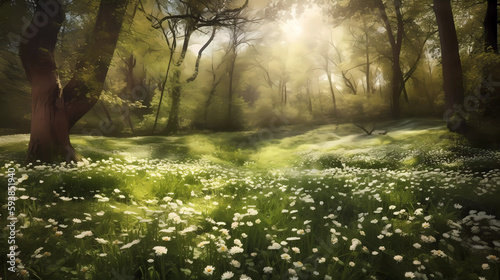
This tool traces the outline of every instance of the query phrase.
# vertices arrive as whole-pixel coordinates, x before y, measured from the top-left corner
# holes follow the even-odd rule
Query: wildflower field
[[[16,274],[7,270],[6,261],[2,261],[1,278],[10,279],[336,279],[500,279],[500,151],[471,147],[436,121],[407,121],[388,124],[389,132],[385,135],[365,135],[352,125],[328,125],[311,129],[283,128],[278,131],[250,132],[200,134],[172,137],[109,138],[73,135],[74,146],[86,159],[75,164],[25,165],[24,159],[28,135],[2,136],[0,142],[2,185],[7,186],[7,171],[14,167],[17,183],[15,207],[16,225]],[[0,194],[2,208],[1,259],[9,254],[7,208],[7,187]]]

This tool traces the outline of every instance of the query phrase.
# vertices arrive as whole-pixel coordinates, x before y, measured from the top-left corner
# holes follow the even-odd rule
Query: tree
[[[31,86],[32,106],[31,134],[28,150],[28,161],[39,160],[45,162],[50,162],[62,157],[67,162],[80,159],[70,142],[69,132],[76,122],[88,112],[95,104],[99,98],[118,39],[124,17],[130,0],[115,1],[111,0],[101,0],[93,32],[77,65],[75,73],[67,85],[63,88],[60,81],[54,56],[54,51],[61,25],[65,17],[65,12],[59,2],[52,0],[41,0],[36,3],[34,17],[31,23],[24,32],[20,47],[19,54],[25,71]]]
[[[452,121],[453,115],[455,113],[455,106],[460,106],[463,104],[464,96],[464,92],[462,70],[461,62],[459,52],[459,47],[450,0],[434,0],[434,4],[433,8],[435,13],[438,26],[441,48],[441,52],[443,75],[443,86],[445,94],[445,104],[448,123],[447,124],[449,129],[453,131],[464,132],[465,128],[465,122],[461,121],[457,123]]]
[[[392,26],[388,17],[386,7],[382,0],[376,0],[375,5],[380,12],[380,16],[384,24],[391,47],[392,55],[391,59],[392,61],[392,79],[391,84],[392,88],[391,105],[391,109],[392,117],[397,119],[401,116],[400,105],[400,96],[403,89],[404,88],[403,73],[401,69],[401,52],[404,34],[404,24],[401,9],[401,0],[394,0],[394,9],[396,14],[397,24],[396,35],[394,35]]]
[[[487,0],[487,8],[485,18],[483,23],[485,35],[485,48],[486,52],[491,51],[497,54],[499,53],[498,44],[498,31],[497,27],[498,23],[498,14],[497,10],[498,4],[498,0]]]
[[[372,14],[371,11],[376,10],[382,26],[386,31],[387,38],[389,42],[390,50],[387,55],[384,50],[380,50],[381,55],[387,58],[391,64],[391,111],[392,117],[396,119],[401,117],[400,99],[402,92],[407,102],[409,102],[408,95],[406,89],[406,82],[410,79],[416,68],[423,52],[423,50],[429,36],[422,42],[417,41],[419,36],[408,36],[408,30],[413,26],[419,26],[414,19],[421,17],[426,11],[424,3],[420,4],[416,3],[412,5],[408,4],[403,5],[403,0],[397,0],[387,1],[381,0],[350,0],[346,6],[335,4],[335,10],[339,10],[339,15],[335,16],[341,19],[352,18],[355,14],[359,14],[364,17],[368,17]],[[406,43],[410,47],[421,46],[414,63],[405,67],[405,60],[402,56],[406,53],[402,51]],[[392,16],[388,15],[392,12]],[[429,34],[433,34],[429,30]],[[387,4],[392,2],[392,5]]]
[[[141,6],[140,10],[144,12],[146,16],[151,22],[153,28],[162,30],[170,50],[170,56],[166,75],[162,87],[160,98],[160,105],[161,103],[168,79],[172,62],[174,61],[174,67],[170,81],[171,87],[171,107],[165,131],[166,134],[176,133],[180,128],[178,115],[180,106],[182,85],[180,68],[183,63],[187,53],[191,37],[196,31],[200,31],[207,27],[212,27],[212,34],[208,40],[200,50],[198,54],[195,71],[193,75],[186,80],[186,82],[191,82],[195,80],[198,74],[198,68],[202,54],[215,37],[216,27],[225,27],[232,26],[235,19],[245,20],[240,14],[248,4],[248,0],[241,5],[237,6],[236,1],[225,1],[221,0],[211,1],[207,3],[203,1],[168,1],[156,0],[153,5],[157,10],[150,13],[146,12],[147,5]],[[182,47],[178,58],[174,60],[177,44],[177,38],[184,36]],[[153,132],[154,132],[158,118],[160,106],[159,105]]]
[[[283,112],[289,99],[288,95],[287,86],[290,80],[289,61],[290,57],[288,47],[280,44],[278,48],[271,48],[267,45],[261,45],[261,47],[266,47],[270,49],[270,53],[261,50],[257,51],[254,60],[256,67],[263,72],[261,77],[258,78],[263,80],[267,88],[272,92],[273,96],[271,97],[273,110],[279,105],[279,109]]]
[[[334,117],[338,117],[337,106],[337,102],[335,94],[334,87],[332,79],[332,74],[330,68],[330,64],[331,60],[329,56],[329,44],[334,44],[330,42],[327,42],[321,50],[320,53],[321,59],[322,57],[321,64],[321,68],[325,73],[327,77],[330,93],[332,98],[333,106],[333,113]]]
[[[230,42],[228,47],[227,56],[229,61],[228,69],[229,81],[228,85],[227,112],[227,121],[228,129],[232,130],[235,126],[233,115],[233,107],[234,87],[236,66],[236,62],[240,51],[241,51],[242,45],[247,44],[252,40],[248,34],[251,33],[251,30],[243,28],[244,24],[248,22],[248,20],[242,20],[234,19],[233,24],[229,28],[229,32]]]
[[[342,51],[340,50],[338,46],[332,44],[337,54],[337,61],[333,60],[332,61],[333,64],[338,68],[340,72],[340,76],[342,77],[344,84],[350,91],[353,95],[357,95],[357,87],[358,85],[352,74],[349,73],[350,71],[364,65],[358,65],[347,69],[343,69],[342,64],[344,64]],[[368,63],[366,64],[369,64],[369,60],[368,58]]]
[[[212,60],[210,74],[211,72],[212,77],[210,89],[203,108],[203,122],[202,127],[206,128],[207,126],[208,128],[208,114],[209,108],[215,95],[217,86],[219,85],[222,79],[222,75],[217,73],[217,72],[223,64],[224,60],[222,60],[215,68],[214,59],[214,55],[212,52]],[[228,55],[226,53],[224,56]]]
[[[376,61],[371,55],[370,45],[372,44],[371,39],[371,34],[377,31],[374,29],[375,23],[368,24],[366,18],[363,18],[362,23],[364,24],[358,28],[362,33],[358,36],[355,31],[351,30],[351,25],[347,27],[348,30],[354,39],[354,49],[358,55],[364,57],[364,62],[365,70],[364,68],[365,78],[365,83],[364,88],[367,98],[369,98],[371,93],[375,93],[375,89],[373,86],[371,65]]]

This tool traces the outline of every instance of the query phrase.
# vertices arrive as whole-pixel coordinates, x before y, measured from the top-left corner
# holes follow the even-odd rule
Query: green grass
[[[87,160],[77,166],[53,165],[32,167],[23,165],[28,138],[24,136],[0,137],[1,171],[6,177],[8,168],[14,167],[20,180],[16,194],[17,236],[17,274],[9,273],[5,264],[1,276],[7,279],[220,279],[224,272],[233,272],[233,279],[241,279],[243,274],[254,279],[400,279],[414,275],[416,279],[499,279],[500,223],[500,187],[499,152],[469,147],[458,137],[448,132],[439,122],[413,120],[380,124],[380,129],[389,129],[388,135],[364,135],[352,125],[287,128],[272,131],[202,134],[172,137],[103,138],[73,135],[72,143]],[[0,242],[7,244],[8,231],[1,231]],[[7,191],[0,193],[1,200],[6,205]],[[166,254],[156,254],[153,248],[166,249]],[[0,254],[7,255],[7,246],[1,246]],[[214,267],[212,274],[203,273],[209,266]],[[2,219],[1,226],[6,227],[6,219]]]

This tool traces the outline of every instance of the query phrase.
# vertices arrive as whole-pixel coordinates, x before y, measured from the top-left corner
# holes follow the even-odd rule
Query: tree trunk
[[[132,52],[129,58],[126,62],[126,86],[124,90],[120,96],[121,99],[127,101],[136,101],[138,100],[133,100],[132,96],[132,92],[136,84],[134,74],[134,69],[136,65],[136,59]],[[120,109],[121,116],[124,121],[130,126],[132,133],[134,133],[134,127],[131,118],[131,111],[129,106],[126,102]]]
[[[286,106],[288,97],[287,94],[288,96],[287,87],[287,83],[285,82],[283,91],[284,97],[284,104],[282,105]]]
[[[69,141],[69,131],[77,121],[91,109],[98,100],[113,54],[129,0],[120,1],[102,0],[99,9],[94,30],[81,59],[76,68],[76,72],[71,81],[63,89],[60,83],[54,56],[54,50],[60,28],[65,16],[62,6],[56,0],[42,0],[37,2],[35,10],[35,17],[24,32],[19,54],[29,81],[31,85],[32,105],[32,116],[30,141],[28,149],[28,161],[52,162],[62,158],[68,162],[79,158]]]
[[[394,0],[394,6],[396,14],[397,24],[397,32],[395,37],[393,31],[389,18],[388,18],[385,6],[382,0],[378,0],[377,7],[379,10],[382,21],[383,20],[391,47],[392,57],[392,70],[393,74],[391,84],[392,93],[391,98],[391,111],[393,119],[397,119],[401,117],[400,102],[400,96],[404,86],[404,82],[400,62],[400,57],[404,32],[404,27],[403,18],[401,12],[401,0]]]
[[[309,88],[306,89],[307,100],[308,104],[307,102],[308,110],[310,115],[313,116],[313,110],[311,94]]]
[[[43,162],[50,162],[57,157],[69,155],[69,160],[76,160],[77,157],[69,140],[69,128],[66,113],[62,99],[62,90],[54,57],[54,50],[61,24],[64,20],[64,12],[62,8],[57,2],[41,1],[36,6],[35,14],[46,16],[34,18],[31,24],[23,34],[25,40],[21,41],[19,54],[28,79],[31,85],[31,92],[32,102],[31,106],[32,116],[30,141],[28,149],[28,161],[39,160]]]
[[[203,120],[203,124],[205,128],[208,128],[208,111],[211,104],[212,100],[215,95],[217,86],[218,86],[222,79],[222,77],[221,77],[217,79],[216,68],[215,70],[214,63],[214,57],[212,53],[212,63],[211,67],[212,79],[212,85],[205,103],[204,110]],[[222,65],[222,61],[217,68],[217,69]]]
[[[177,40],[174,25],[170,24],[169,23],[169,28],[172,34],[172,42],[171,44],[166,34],[166,30],[162,27],[164,26],[160,24],[160,29],[161,27],[162,32],[165,36],[166,41],[170,51],[169,59],[167,69],[163,83],[161,84],[161,88],[160,99],[158,104],[158,108],[156,114],[155,120],[152,131],[152,134],[154,134],[156,129],[163,99],[167,82],[168,82],[169,74],[173,60],[173,58],[177,44]]]
[[[206,100],[204,108],[204,119],[203,117],[204,125],[207,129],[208,127],[208,111],[211,104],[212,100],[215,95],[216,89],[221,80],[221,78],[220,77],[217,81],[216,79],[216,75],[214,71],[213,74],[212,86],[210,90],[209,94]]]
[[[368,32],[365,32],[366,40],[365,52],[366,56],[366,90],[367,98],[371,97],[370,96],[370,73],[370,61],[369,42],[369,36]],[[365,23],[365,27],[366,29],[366,25]]]
[[[400,60],[399,53],[393,52],[393,56],[395,56],[392,68],[393,76],[392,83],[392,87],[391,110],[392,116],[394,119],[398,119],[401,117],[400,100],[401,93],[402,89],[402,84],[401,82],[403,78],[403,75],[400,66]]]
[[[233,91],[234,74],[236,59],[236,51],[232,54],[233,56],[230,61],[229,70],[229,78],[228,99],[228,106],[227,119],[228,129],[232,130],[234,124],[232,120]]]
[[[429,60],[428,64],[429,74],[430,79],[429,83],[424,79],[424,86],[427,98],[429,103],[429,107],[432,115],[436,115],[436,112],[434,106],[434,102],[435,92],[433,76],[433,69],[432,64]],[[432,89],[427,89],[427,84],[429,84],[430,84],[431,88]]]
[[[337,117],[337,108],[336,99],[333,87],[333,85],[330,73],[327,70],[327,73],[330,91],[332,97],[334,109],[333,115],[334,113],[334,117]]]
[[[173,55],[175,50],[172,48],[170,55],[168,64],[167,69],[163,83],[161,85],[161,90],[160,99],[158,105],[158,107],[155,120],[153,127],[152,134],[156,133],[155,132],[158,121],[159,116],[162,103],[164,94],[165,92],[166,85],[168,81],[169,74],[173,59]]]
[[[462,70],[457,36],[453,16],[450,0],[434,0],[434,7],[433,7],[436,17],[439,31],[441,47],[444,91],[445,93],[445,106],[450,116],[455,113],[455,105],[463,105],[464,94]],[[448,119],[448,128],[453,131],[464,132],[465,126],[465,120],[460,120],[459,123],[455,122],[451,122],[451,119]]]
[[[101,101],[101,104],[107,118],[108,123],[106,124],[109,126],[113,125],[113,122],[110,114],[107,108],[106,109],[106,105]]]
[[[483,25],[485,34],[485,52],[493,52],[497,54],[499,53],[497,36],[498,36],[497,26],[498,22],[498,14],[497,12],[498,0],[487,0],[487,9]]]
[[[99,9],[94,30],[81,59],[76,67],[76,72],[74,78],[64,87],[64,98],[68,114],[70,128],[93,107],[100,96],[102,89],[115,49],[121,29],[127,6],[130,0],[114,1],[116,0],[102,0]]]
[[[181,73],[179,68],[177,66],[172,73],[172,89],[171,93],[172,103],[166,128],[165,133],[168,135],[173,134],[178,132],[180,128],[179,119],[179,112],[181,96],[181,90],[182,88],[180,78]]]
[[[212,98],[214,97],[215,93],[215,87],[213,86],[210,91],[206,101],[205,102],[203,120],[203,125],[206,127],[204,128],[208,128],[208,111],[211,104]]]
[[[177,133],[180,129],[179,117],[179,113],[181,98],[181,94],[182,88],[180,79],[181,75],[180,67],[183,63],[188,50],[189,43],[190,37],[195,30],[195,28],[192,24],[185,27],[184,33],[184,37],[183,44],[180,55],[179,59],[174,63],[175,68],[173,70],[171,85],[172,87],[171,96],[172,100],[171,109],[169,113],[169,117],[167,122],[167,126],[164,132],[168,135]],[[175,48],[173,44],[171,52],[175,52]],[[170,67],[170,61],[169,63],[169,67],[167,70],[167,77]],[[171,53],[171,61],[173,57]],[[173,34],[176,32],[172,30]]]

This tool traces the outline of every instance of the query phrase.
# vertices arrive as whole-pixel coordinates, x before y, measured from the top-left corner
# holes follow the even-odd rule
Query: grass
[[[105,138],[74,136],[71,141],[87,160],[77,165],[56,165],[24,166],[22,162],[28,138],[22,136],[0,137],[1,171],[7,181],[8,168],[14,168],[18,179],[16,207],[17,274],[7,271],[7,265],[1,272],[5,279],[246,279],[424,279],[499,279],[500,223],[500,188],[499,151],[472,148],[435,121],[412,120],[378,125],[390,131],[387,135],[363,135],[351,125],[334,125],[311,128],[283,128],[273,131],[203,134],[174,137]],[[7,244],[9,230],[1,232],[1,244]],[[8,246],[1,246],[0,254],[8,255]],[[1,192],[1,201],[7,201],[7,192]],[[2,219],[2,229],[7,221]]]

